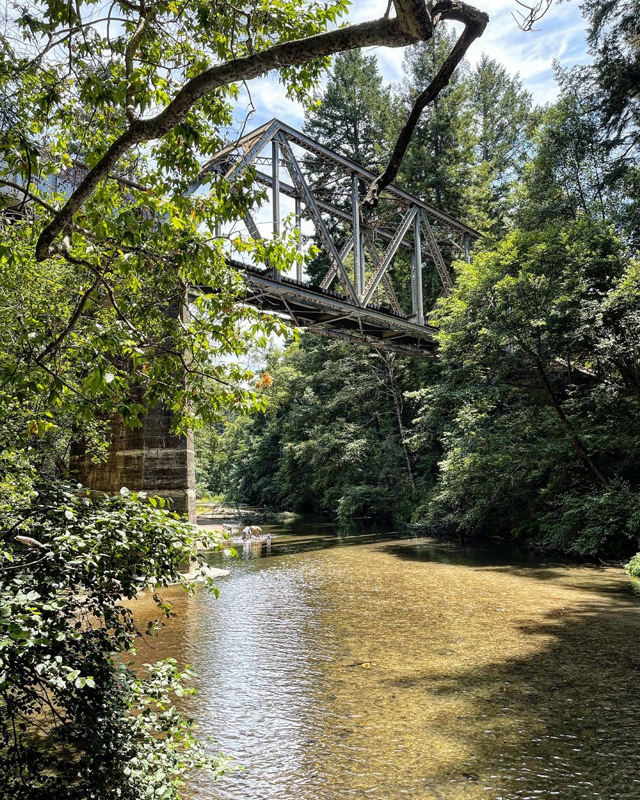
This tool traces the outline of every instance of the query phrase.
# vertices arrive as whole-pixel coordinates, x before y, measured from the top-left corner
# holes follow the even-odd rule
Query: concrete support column
[[[142,426],[132,429],[125,426],[120,416],[114,416],[111,421],[111,441],[106,462],[92,464],[81,443],[72,448],[70,466],[73,476],[80,482],[93,490],[113,494],[118,494],[123,486],[133,491],[144,491],[151,495],[172,499],[171,510],[185,515],[191,523],[196,521],[195,500],[195,472],[193,434],[179,436],[171,432],[172,413],[162,408],[154,408],[144,417]]]
[[[92,464],[81,442],[74,444],[71,451],[70,468],[72,475],[80,482],[92,490],[116,495],[124,486],[132,491],[144,491],[151,495],[172,499],[171,510],[186,516],[189,522],[195,523],[196,515],[194,441],[192,432],[185,435],[177,435],[172,432],[173,412],[160,406],[150,409],[142,419],[142,426],[132,429],[125,425],[120,415],[111,416],[111,437],[106,461],[98,464]],[[179,302],[167,307],[166,314],[171,318],[180,318],[186,323],[189,313],[186,302]]]

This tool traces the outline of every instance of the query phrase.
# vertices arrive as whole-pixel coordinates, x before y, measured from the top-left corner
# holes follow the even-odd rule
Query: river
[[[213,555],[210,563],[230,569],[230,575],[219,579],[220,599],[200,588],[192,599],[174,589],[165,591],[178,615],[152,643],[139,649],[144,661],[173,656],[197,670],[198,697],[187,705],[202,735],[214,735],[221,750],[244,768],[214,784],[200,774],[189,784],[188,800],[288,800],[383,799],[510,800],[530,798],[592,798],[638,800],[640,795],[640,604],[621,569],[573,565],[531,557],[500,546],[464,546],[356,528],[337,529],[325,522],[305,521],[289,526],[270,526],[275,538],[268,554],[265,545],[246,547],[237,560]],[[149,614],[149,599],[138,600],[136,615]]]

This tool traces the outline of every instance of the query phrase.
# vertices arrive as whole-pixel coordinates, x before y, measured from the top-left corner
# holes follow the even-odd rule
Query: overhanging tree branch
[[[414,109],[395,150],[393,162],[383,175],[397,174],[399,162],[395,165],[396,158],[403,156],[420,113],[425,106],[434,99],[446,84],[471,43],[482,33],[488,21],[487,15],[458,0],[443,0],[434,4],[418,0],[394,0],[395,18],[384,17],[373,21],[343,27],[305,38],[282,43],[260,52],[219,64],[207,69],[187,82],[162,112],[147,120],[132,119],[129,126],[112,144],[42,231],[36,246],[36,256],[39,262],[56,253],[55,240],[72,222],[73,218],[103,179],[107,178],[121,157],[136,145],[159,139],[179,123],[199,99],[225,85],[248,80],[264,75],[272,70],[295,66],[342,51],[373,46],[402,47],[432,38],[435,23],[448,18],[465,23],[465,30],[447,60],[438,80],[421,95],[422,101]]]
[[[433,25],[442,20],[452,20],[464,22],[465,27],[454,47],[438,72],[429,85],[416,99],[406,123],[398,137],[389,162],[385,170],[370,187],[362,205],[371,208],[377,204],[380,194],[395,179],[423,110],[438,97],[440,93],[448,84],[457,66],[461,62],[472,43],[482,35],[488,22],[488,15],[456,0],[442,0],[433,7]]]

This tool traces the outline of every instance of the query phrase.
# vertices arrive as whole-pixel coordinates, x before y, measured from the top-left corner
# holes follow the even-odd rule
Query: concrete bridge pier
[[[172,412],[160,407],[150,410],[143,420],[142,426],[132,429],[124,425],[121,417],[115,415],[111,421],[111,441],[106,462],[93,465],[82,444],[72,447],[70,462],[71,474],[80,482],[93,490],[113,494],[118,494],[123,486],[133,491],[144,491],[151,495],[172,499],[171,510],[186,516],[190,522],[196,523],[194,446],[192,433],[179,436],[171,432]]]

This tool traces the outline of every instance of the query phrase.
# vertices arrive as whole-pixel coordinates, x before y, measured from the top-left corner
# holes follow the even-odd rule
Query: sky
[[[585,43],[585,25],[580,13],[578,0],[553,6],[538,26],[538,31],[522,33],[511,15],[518,7],[516,0],[468,0],[490,15],[490,22],[482,38],[474,43],[468,53],[468,61],[474,65],[483,53],[501,62],[512,74],[519,73],[526,89],[532,93],[535,103],[552,102],[557,92],[553,77],[553,63],[555,59],[563,66],[571,66],[589,61]],[[297,128],[302,126],[303,110],[300,104],[289,101],[275,78],[269,77],[250,82],[251,98],[255,112],[251,119],[250,128],[255,127],[276,116]],[[403,80],[402,65],[404,50],[400,48],[370,48],[366,51],[377,56],[381,73],[386,83],[399,83]],[[353,23],[379,18],[386,12],[387,0],[354,0],[348,18]],[[249,99],[244,96],[237,109],[238,120],[244,119]]]

